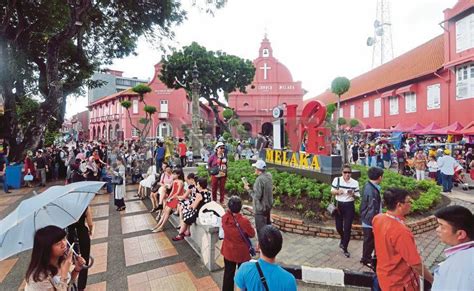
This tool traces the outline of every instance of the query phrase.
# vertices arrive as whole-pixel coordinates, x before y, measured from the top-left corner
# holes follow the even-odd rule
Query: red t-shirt
[[[178,145],[179,155],[182,156],[186,156],[187,148],[185,143],[179,143]]]
[[[377,214],[373,220],[373,229],[375,245],[375,249],[377,256],[377,267],[376,271],[380,286],[382,290],[403,290],[412,291],[419,290],[418,281],[418,276],[411,267],[416,265],[421,264],[421,259],[418,253],[413,234],[404,223],[401,218],[391,217],[386,214]]]

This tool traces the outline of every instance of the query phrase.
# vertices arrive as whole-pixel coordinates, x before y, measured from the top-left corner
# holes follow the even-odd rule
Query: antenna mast
[[[393,58],[393,47],[392,42],[391,23],[390,0],[377,0],[376,11],[376,19],[374,22],[374,36],[367,38],[367,45],[373,47],[372,64],[372,68],[379,66]]]

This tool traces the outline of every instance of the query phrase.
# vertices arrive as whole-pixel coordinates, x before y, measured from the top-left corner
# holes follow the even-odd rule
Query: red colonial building
[[[357,118],[363,125],[375,128],[388,128],[395,125],[410,126],[417,122],[425,126],[433,122],[441,126],[447,126],[457,121],[465,126],[474,120],[474,0],[460,0],[453,8],[444,10],[444,20],[441,24],[443,30],[442,34],[412,50],[370,71],[351,80],[350,90],[341,97],[340,115],[347,119]],[[337,97],[328,90],[322,94],[311,99],[321,100],[327,104],[337,102]]]
[[[247,94],[236,92],[229,94],[228,105],[233,108],[238,115],[241,123],[254,137],[259,131],[267,135],[271,135],[273,130],[272,120],[273,122],[272,112],[273,108],[279,106],[283,107],[288,104],[294,104],[298,105],[298,115],[301,115],[304,91],[300,81],[294,81],[290,72],[286,66],[281,63],[273,56],[273,52],[270,41],[265,36],[261,43],[259,50],[259,56],[253,62],[256,69],[254,80],[251,85],[247,86]]]
[[[88,106],[90,119],[89,136],[91,140],[102,140],[106,141],[123,140],[129,140],[138,138],[138,133],[131,125],[126,109],[121,106],[120,102],[126,100],[132,101],[132,105],[129,109],[131,114],[131,119],[133,124],[139,124],[140,118],[144,117],[145,113],[143,109],[144,104],[138,100],[138,94],[129,89],[102,98],[95,101]],[[161,68],[161,64],[156,64],[154,77],[147,85],[151,87],[152,91],[144,96],[146,104],[157,107],[157,112],[153,114],[151,128],[147,137],[152,138],[164,138],[169,136],[176,137],[184,137],[182,124],[191,128],[191,101],[187,98],[185,89],[176,90],[167,88],[158,78]],[[213,112],[206,106],[201,104],[201,118],[205,120],[213,121]]]

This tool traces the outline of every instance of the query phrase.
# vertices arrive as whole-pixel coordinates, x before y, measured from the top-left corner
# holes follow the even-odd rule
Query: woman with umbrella
[[[113,177],[114,191],[114,203],[117,207],[116,211],[122,211],[126,209],[124,198],[126,191],[126,181],[125,172],[126,170],[121,157],[117,157],[117,167],[114,167]]]
[[[67,291],[70,284],[75,281],[85,262],[81,256],[75,256],[75,260],[73,264],[73,252],[68,250],[66,236],[66,232],[59,227],[50,225],[40,229],[35,233],[34,240],[33,249],[30,263],[25,276],[26,284],[25,291],[43,291],[47,290],[63,291]],[[70,274],[69,270],[74,263],[74,269]]]

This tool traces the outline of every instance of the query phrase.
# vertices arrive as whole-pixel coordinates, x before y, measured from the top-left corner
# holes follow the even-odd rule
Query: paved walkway
[[[324,267],[342,269],[346,269],[356,271],[371,271],[366,267],[362,266],[359,262],[362,254],[362,241],[358,240],[351,240],[348,249],[351,254],[351,258],[346,258],[338,247],[339,243],[338,239],[314,237],[308,237],[291,233],[284,233],[284,246],[282,251],[277,260],[282,263],[294,265],[303,265],[315,267]],[[444,260],[443,251],[447,246],[440,242],[434,230],[415,236],[417,245],[425,264],[430,268],[434,267],[438,263]],[[456,204],[464,206],[474,212],[474,202],[463,201],[452,197],[462,197],[462,193],[453,190],[453,194],[447,195],[451,200],[451,204]],[[474,192],[471,194],[463,194],[470,197],[474,196]]]
[[[107,194],[97,195],[91,204],[96,228],[92,241],[91,253],[95,260],[94,266],[90,269],[87,290],[215,290],[219,290],[218,286],[193,250],[189,246],[185,241],[175,243],[171,241],[171,237],[176,235],[176,231],[169,226],[165,232],[159,233],[152,233],[148,230],[156,223],[148,210],[151,206],[147,199],[144,203],[133,196],[136,192],[136,186],[127,186],[126,211],[121,213],[115,211],[112,196]],[[29,251],[0,262],[0,290],[23,290],[24,286],[23,278],[32,253]],[[4,217],[17,206],[21,200],[31,196],[31,189],[24,188],[17,190],[13,190],[11,194],[0,193],[0,218]],[[38,192],[45,191],[43,187]]]

